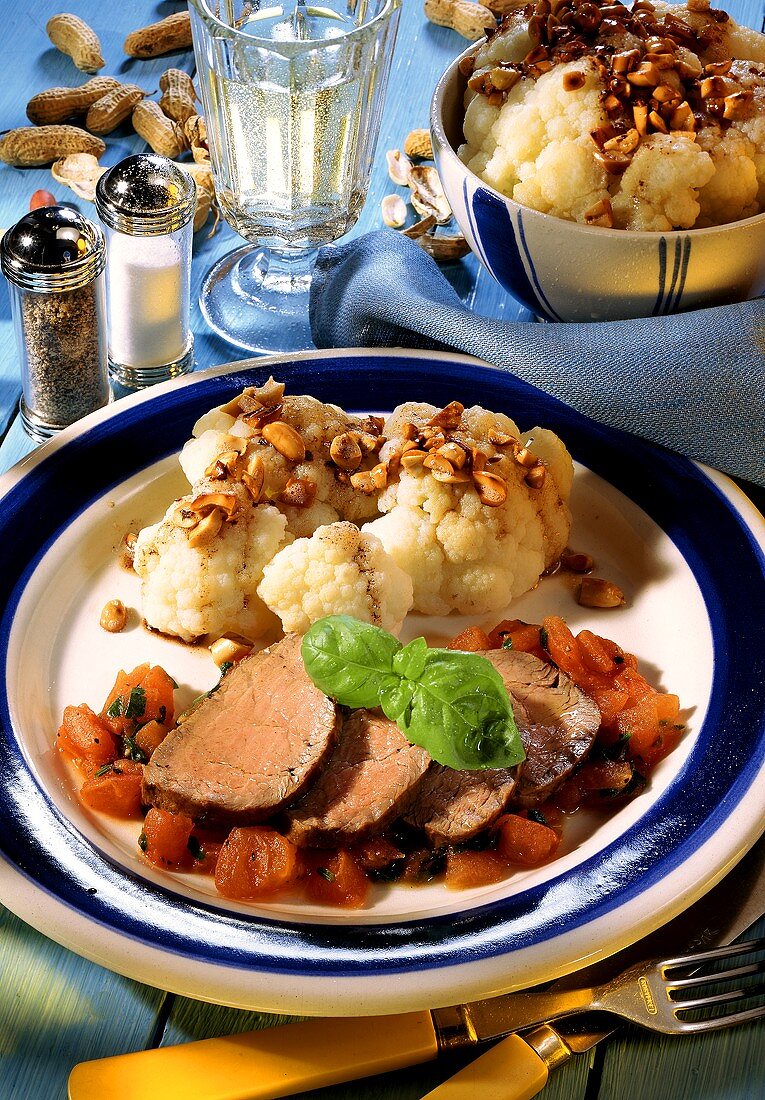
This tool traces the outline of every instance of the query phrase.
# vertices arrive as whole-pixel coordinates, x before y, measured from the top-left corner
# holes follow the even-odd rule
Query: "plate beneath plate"
[[[332,351],[219,369],[156,388],[86,419],[4,476],[0,520],[1,658],[5,672],[0,706],[0,899],[24,919],[74,950],[131,977],[189,995],[239,1006],[308,1014],[380,1013],[427,1007],[532,984],[611,953],[663,923],[709,889],[758,837],[765,781],[765,522],[728,480],[675,456],[593,424],[501,371],[461,357],[421,352]],[[209,879],[153,872],[136,854],[137,824],[115,822],[82,808],[52,743],[64,704],[102,701],[118,669],[147,660],[167,666],[189,697],[212,685],[217,675],[208,654],[136,629],[106,636],[97,623],[102,605],[116,596],[137,607],[138,580],[118,564],[117,548],[125,531],[155,520],[185,487],[174,458],[198,415],[273,372],[294,393],[306,392],[353,410],[386,409],[404,400],[475,401],[510,414],[524,428],[540,423],[559,432],[580,465],[575,482],[573,545],[595,555],[599,571],[626,589],[630,606],[615,612],[596,612],[578,607],[563,576],[550,578],[513,605],[513,614],[533,622],[546,613],[562,613],[576,630],[588,625],[637,653],[655,682],[680,695],[689,726],[681,746],[658,767],[647,790],[594,830],[572,819],[564,854],[546,867],[520,872],[502,883],[468,892],[451,892],[443,886],[378,888],[369,911],[329,911],[290,899],[259,906],[236,905],[218,897]],[[411,618],[406,632],[442,638],[456,634],[464,620]]]

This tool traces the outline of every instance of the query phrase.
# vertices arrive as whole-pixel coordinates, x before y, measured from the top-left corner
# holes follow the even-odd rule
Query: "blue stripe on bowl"
[[[611,912],[656,883],[735,817],[737,803],[765,764],[765,564],[761,550],[727,498],[692,463],[595,424],[498,369],[428,355],[362,357],[338,355],[284,366],[279,372],[293,392],[304,392],[357,409],[384,408],[414,398],[439,404],[479,393],[485,406],[505,411],[522,423],[544,423],[564,437],[574,457],[626,493],[673,538],[696,577],[710,613],[715,660],[710,710],[680,777],[632,829],[569,876],[561,875],[534,889],[454,915],[386,925],[296,924],[233,914],[209,904],[191,902],[126,871],[95,850],[56,810],[27,768],[10,722],[5,680],[0,690],[0,854],[38,887],[84,915],[135,940],[195,960],[263,972],[345,976],[408,972],[488,958],[543,942]],[[203,378],[137,406],[126,405],[52,454],[7,493],[0,516],[0,661],[7,663],[8,639],[16,604],[36,561],[72,517],[112,486],[135,473],[137,454],[146,465],[181,446],[199,414],[233,396],[242,386],[261,383],[269,371],[252,368],[231,376]]]

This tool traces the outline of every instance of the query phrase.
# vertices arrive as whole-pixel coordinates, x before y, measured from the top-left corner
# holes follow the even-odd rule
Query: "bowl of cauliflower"
[[[500,284],[542,319],[570,321],[610,320],[664,314],[757,297],[765,290],[765,36],[741,26],[706,0],[688,0],[688,6],[672,6],[657,0],[640,0],[630,9],[614,0],[541,0],[509,11],[494,31],[455,60],[436,87],[430,117],[437,166],[454,215],[474,252]]]

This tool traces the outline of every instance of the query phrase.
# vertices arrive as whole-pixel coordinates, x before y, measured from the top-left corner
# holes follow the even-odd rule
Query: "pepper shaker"
[[[103,174],[97,184],[96,207],[107,237],[107,295],[109,326],[109,371],[112,378],[127,388],[140,388],[187,373],[193,366],[193,337],[189,329],[192,220],[196,203],[196,186],[190,175],[168,159],[155,154],[137,154],[124,159]]]
[[[21,420],[26,433],[39,443],[85,415],[107,404],[110,398],[107,367],[104,278],[106,260],[104,236],[100,229],[72,208],[55,206],[33,210],[5,233],[0,244],[0,267],[9,284],[11,309],[22,366]]]

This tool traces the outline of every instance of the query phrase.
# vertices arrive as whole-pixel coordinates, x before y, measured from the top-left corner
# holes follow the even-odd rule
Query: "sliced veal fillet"
[[[416,789],[413,801],[404,818],[408,823],[423,830],[431,844],[435,846],[447,843],[458,843],[468,840],[486,828],[502,813],[516,786],[516,769],[493,769],[481,771],[457,771],[434,763]]]
[[[531,654],[502,649],[483,653],[501,674],[509,694],[522,705],[526,715],[518,724],[527,759],[518,768],[518,785],[513,797],[513,803],[526,807],[538,805],[550,796],[554,791],[589,754],[600,725],[600,713],[596,704],[554,665],[539,660]]]
[[[594,702],[576,687],[568,677],[553,665],[539,660],[532,655],[511,650],[496,650],[482,653],[500,672],[511,699],[527,758],[518,768],[477,771],[456,771],[434,764],[417,788],[411,805],[405,816],[408,822],[424,830],[431,844],[458,843],[467,840],[492,824],[511,801],[518,806],[534,806],[544,801],[589,753],[600,725],[600,714]]]
[[[343,726],[335,749],[326,766],[304,798],[288,811],[290,839],[303,846],[330,847],[353,843],[380,831],[404,810],[412,791],[431,763],[428,752],[410,743],[395,724],[380,712],[361,709],[353,712]]]
[[[336,705],[314,686],[306,674],[300,652],[301,638],[292,634],[270,648],[243,660],[225,677],[219,689],[197,707],[166,737],[144,770],[143,801],[159,808],[191,815],[195,820],[228,825],[253,823],[264,820],[293,801],[306,790],[333,749],[340,721]]]

